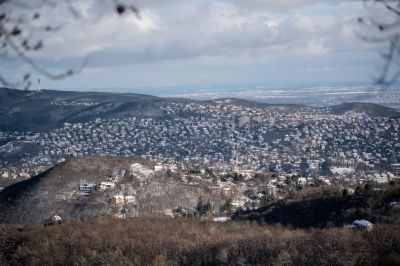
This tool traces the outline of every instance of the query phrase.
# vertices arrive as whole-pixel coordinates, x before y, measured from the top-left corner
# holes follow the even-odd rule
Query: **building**
[[[114,195],[114,201],[116,205],[123,205],[125,202],[124,196],[122,195]]]
[[[124,198],[125,204],[135,204],[136,202],[136,198],[133,196],[125,196]]]
[[[50,218],[44,220],[44,225],[48,226],[50,225],[61,224],[62,222],[62,218],[58,215],[56,215],[58,214],[54,215]]]
[[[143,166],[141,164],[135,163],[131,165],[130,166],[130,171],[134,173],[138,173],[142,172],[143,168]]]
[[[88,183],[84,182],[86,183],[81,183],[79,187],[79,189],[82,195],[89,196],[90,196],[95,186],[93,183]]]
[[[163,165],[161,164],[157,164],[154,166],[154,170],[157,171],[162,171],[163,169]]]
[[[115,183],[110,181],[104,181],[100,183],[100,188],[101,190],[112,189],[115,187]]]
[[[372,230],[373,226],[374,225],[370,222],[364,219],[360,219],[362,220],[356,220],[353,222],[353,226],[356,228],[365,229],[368,231]]]
[[[400,163],[393,163],[395,164],[391,164],[392,171],[393,171],[395,175],[400,176]]]

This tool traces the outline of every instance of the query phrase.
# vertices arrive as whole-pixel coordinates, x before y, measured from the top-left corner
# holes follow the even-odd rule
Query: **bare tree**
[[[379,68],[378,75],[374,77],[377,84],[385,86],[395,83],[400,77],[400,0],[363,0],[368,13],[367,17],[361,17],[357,20],[363,27],[364,32],[358,34],[364,41],[375,43],[383,43],[387,45],[387,48],[381,54],[384,63]]]
[[[79,72],[85,64],[85,59],[79,66],[59,72],[52,72],[47,70],[38,63],[32,56],[36,52],[45,48],[45,36],[53,33],[61,29],[63,25],[55,25],[51,23],[51,13],[45,11],[45,7],[53,8],[59,5],[65,5],[68,11],[68,15],[72,16],[76,19],[82,19],[72,0],[37,0],[33,1],[15,0],[0,0],[0,60],[16,61],[20,60],[29,67],[29,70],[16,80],[14,80],[5,74],[0,72],[0,84],[9,87],[18,87],[28,89],[32,86],[32,71],[53,80],[61,79],[75,74]],[[112,1],[114,11],[121,16],[130,10],[139,20],[140,16],[139,11],[134,4],[130,5],[123,4],[117,0],[102,0],[105,1]]]

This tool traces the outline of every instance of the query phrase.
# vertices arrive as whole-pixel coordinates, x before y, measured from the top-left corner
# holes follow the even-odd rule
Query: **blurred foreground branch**
[[[376,83],[380,85],[390,85],[396,82],[400,77],[400,0],[363,0],[368,13],[367,17],[361,17],[357,20],[363,27],[366,33],[358,34],[360,38],[368,42],[375,43],[385,43],[387,47],[381,55],[383,62],[378,74],[375,78]]]
[[[45,50],[45,38],[63,27],[51,22],[53,14],[45,10],[48,8],[53,8],[64,5],[68,11],[69,15],[76,19],[81,19],[81,15],[72,0],[64,0],[60,1],[54,0],[38,0],[30,1],[8,0],[0,0],[0,62],[4,60],[3,67],[6,62],[11,63],[19,61],[26,65],[28,70],[19,78],[14,79],[8,74],[0,72],[0,85],[8,87],[16,87],[28,89],[32,86],[32,73],[34,72],[47,78],[54,80],[62,79],[75,74],[79,73],[86,64],[86,59],[77,67],[57,72],[49,71],[38,63],[34,58],[33,55],[40,50]],[[121,16],[130,11],[139,19],[141,15],[135,5],[125,5],[116,0],[102,0],[105,1],[112,1],[112,5],[115,13]]]

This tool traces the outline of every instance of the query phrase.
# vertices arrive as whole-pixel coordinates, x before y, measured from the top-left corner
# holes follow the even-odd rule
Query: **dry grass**
[[[400,224],[378,226],[370,233],[344,229],[304,230],[291,230],[277,226],[262,226],[245,222],[236,222],[219,224],[188,219],[157,219],[145,218],[124,220],[108,219],[68,222],[60,226],[44,227],[31,227],[5,226],[0,229],[0,265],[13,265],[400,265]]]

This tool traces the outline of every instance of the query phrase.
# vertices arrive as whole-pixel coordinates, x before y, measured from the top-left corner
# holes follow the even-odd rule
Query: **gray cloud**
[[[165,63],[169,67],[168,74],[173,64],[184,65],[179,71],[184,73],[187,68],[206,73],[207,66],[226,73],[220,69],[234,65],[238,69],[251,65],[255,73],[260,73],[265,66],[272,63],[280,66],[283,71],[290,72],[291,66],[297,64],[292,76],[299,75],[299,68],[310,69],[326,72],[334,72],[335,66],[331,66],[332,59],[341,55],[345,52],[349,62],[355,57],[359,61],[372,55],[371,49],[375,49],[356,38],[353,33],[357,25],[353,19],[364,11],[360,1],[330,1],[298,0],[250,0],[242,1],[236,0],[216,1],[176,0],[147,0],[127,1],[128,5],[133,1],[141,10],[141,21],[132,15],[118,16],[113,11],[112,1],[85,0],[79,2],[76,7],[82,17],[79,21],[70,16],[65,16],[69,11],[62,5],[52,9],[52,24],[61,21],[65,24],[62,30],[45,38],[45,49],[34,56],[46,66],[54,68],[77,64],[87,56],[90,61],[89,68],[100,69],[119,67],[127,67],[133,65],[153,67],[155,76],[161,76],[160,71],[167,71],[156,65]],[[197,69],[198,63],[204,67]],[[258,65],[261,71],[255,71]]]
[[[71,23],[63,31],[48,39],[47,48],[40,56],[50,58],[59,58],[63,55],[67,57],[79,57],[89,54],[99,56],[104,52],[126,54],[131,59],[136,59],[140,62],[157,60],[191,58],[201,56],[229,56],[248,55],[272,52],[319,54],[335,50],[336,46],[351,45],[352,42],[361,42],[351,36],[353,24],[349,23],[350,18],[338,19],[334,15],[318,16],[308,16],[301,13],[287,16],[279,16],[263,11],[248,13],[235,4],[224,2],[207,2],[179,1],[174,5],[163,5],[153,9],[142,8],[142,20],[137,20],[133,17],[118,18],[114,13],[102,18],[94,26],[77,21]],[[267,4],[274,1],[261,1],[253,1],[259,4]],[[307,1],[285,1],[286,5],[290,2],[299,4]],[[154,6],[157,1],[152,1]]]

